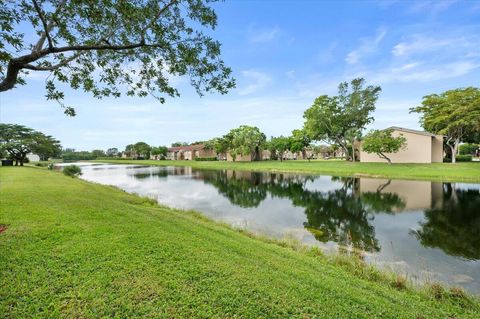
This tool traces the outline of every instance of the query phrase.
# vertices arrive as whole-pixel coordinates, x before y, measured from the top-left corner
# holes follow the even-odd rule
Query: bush
[[[456,161],[459,162],[471,162],[472,160],[472,156],[470,155],[457,155],[456,157]]]
[[[72,177],[72,178],[80,176],[82,174],[81,169],[79,166],[75,165],[64,166],[63,173],[64,175]]]
[[[467,143],[465,144],[461,144],[459,147],[459,153],[462,155],[474,155],[476,150],[480,147],[480,145],[476,144]]]
[[[197,157],[193,160],[198,161],[217,161],[217,158],[215,157]]]

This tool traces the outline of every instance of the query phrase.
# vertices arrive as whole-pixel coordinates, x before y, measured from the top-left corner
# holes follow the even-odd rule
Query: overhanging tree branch
[[[36,0],[32,0],[33,5],[42,23],[44,29],[44,33],[48,41],[48,44],[50,49],[53,48],[53,42],[49,32],[50,30],[53,26],[53,24],[49,27],[47,24],[45,17],[42,10],[38,4]],[[42,45],[43,47],[43,42]]]

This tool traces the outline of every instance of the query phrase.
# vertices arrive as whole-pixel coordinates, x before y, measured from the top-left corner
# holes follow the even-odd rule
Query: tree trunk
[[[382,153],[377,153],[378,156],[386,160],[387,160],[388,164],[391,165],[392,163],[390,159]]]
[[[352,153],[352,162],[355,162],[355,148],[353,142],[351,147]]]
[[[456,159],[458,148],[459,143],[459,139],[455,139],[454,144],[452,150],[452,163],[456,163]]]

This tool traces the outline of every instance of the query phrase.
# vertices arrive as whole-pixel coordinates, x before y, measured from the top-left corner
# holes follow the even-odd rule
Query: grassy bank
[[[354,163],[343,161],[334,161],[318,160],[309,162],[300,160],[279,162],[280,161],[240,162],[235,162],[213,161],[209,162],[199,161],[166,161],[144,160],[110,160],[97,162],[141,164],[148,165],[158,165],[165,166],[169,165],[182,166],[191,166],[196,168],[217,169],[232,169],[266,171],[276,171],[319,174],[328,174],[340,176],[361,176],[380,177],[402,179],[410,179],[444,181],[455,181],[480,182],[480,162],[456,163],[457,164],[445,163],[421,164],[395,164],[389,165],[386,163]]]
[[[212,317],[273,318],[277,317],[360,318],[476,318],[480,309],[478,300],[466,299],[457,293],[437,293],[437,297],[425,291],[418,291],[379,279],[369,280],[347,267],[333,263],[326,258],[312,252],[297,251],[247,236],[242,233],[200,217],[196,214],[157,206],[150,201],[113,188],[66,177],[59,173],[33,167],[2,167],[0,171],[0,223],[7,227],[0,235],[0,312],[3,318],[53,317],[82,318],[115,317],[160,317],[169,318]]]

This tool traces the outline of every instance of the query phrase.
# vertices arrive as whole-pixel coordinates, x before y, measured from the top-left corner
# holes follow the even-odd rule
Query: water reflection
[[[443,186],[442,199],[438,204],[431,208],[425,210],[426,221],[421,223],[421,228],[413,233],[424,246],[442,249],[447,254],[461,257],[472,260],[480,260],[480,198],[478,190],[470,189],[465,190],[455,187],[456,184],[446,183],[441,186]]]
[[[107,165],[93,167],[83,166],[83,179],[117,186],[127,191],[157,198],[160,203],[184,209],[197,209],[212,218],[274,237],[293,236],[307,244],[334,247],[347,246],[364,250],[372,261],[393,268],[400,266],[406,272],[421,280],[441,281],[462,286],[471,291],[480,293],[480,185],[416,181],[319,176],[226,170],[222,171],[197,170],[190,167],[152,167],[125,165]]]

